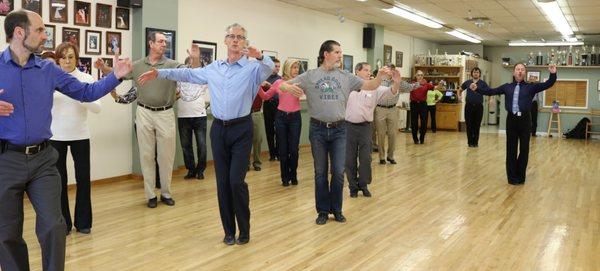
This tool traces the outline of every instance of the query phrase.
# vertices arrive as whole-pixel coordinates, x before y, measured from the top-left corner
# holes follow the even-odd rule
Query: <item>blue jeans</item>
[[[342,123],[336,127],[328,128],[322,125],[310,122],[309,137],[314,162],[315,176],[315,192],[316,208],[318,213],[333,213],[342,212],[344,173],[344,169],[346,150],[346,124]],[[330,170],[332,174],[330,183],[328,180],[328,171],[329,163],[331,163]]]
[[[297,180],[297,171],[299,155],[299,145],[302,122],[300,111],[289,113],[277,110],[275,117],[275,121],[276,141],[278,145],[278,154],[280,161],[281,179],[283,183],[287,183],[293,180]]]
[[[203,173],[206,167],[206,157],[207,153],[206,144],[207,117],[194,117],[192,118],[178,118],[178,126],[181,144],[182,147],[185,165],[188,170],[197,173]],[[195,161],[192,140],[192,133],[195,137],[196,141],[198,163],[196,166]]]

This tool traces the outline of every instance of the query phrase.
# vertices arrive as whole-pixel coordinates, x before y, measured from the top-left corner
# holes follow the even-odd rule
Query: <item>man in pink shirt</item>
[[[347,128],[346,143],[346,172],[349,184],[350,196],[354,198],[358,196],[358,190],[362,191],[365,197],[371,197],[371,193],[368,189],[367,185],[371,183],[371,169],[372,125],[374,110],[378,101],[396,95],[399,90],[403,92],[408,92],[412,90],[414,86],[401,80],[400,72],[391,66],[393,83],[392,87],[383,86],[389,83],[389,78],[384,81],[375,91],[365,91],[351,92],[348,99],[345,114],[345,119],[348,124]],[[356,65],[355,70],[356,75],[364,80],[369,80],[371,73],[371,68],[369,64],[365,62],[361,62]]]

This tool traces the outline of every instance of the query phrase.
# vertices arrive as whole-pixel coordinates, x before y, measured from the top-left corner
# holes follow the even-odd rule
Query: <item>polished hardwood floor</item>
[[[185,181],[182,174],[174,176],[173,191],[176,206],[171,207],[161,204],[155,209],[146,208],[142,182],[134,179],[93,186],[94,226],[90,235],[74,233],[67,237],[66,270],[500,270],[600,270],[600,141],[560,140],[540,137],[532,139],[527,184],[517,187],[508,185],[505,176],[505,136],[482,133],[479,148],[467,148],[465,133],[439,132],[428,133],[425,145],[414,145],[409,134],[399,134],[396,153],[397,165],[380,165],[374,153],[372,198],[350,198],[345,187],[344,212],[348,220],[345,224],[329,220],[325,226],[316,225],[312,158],[308,147],[301,148],[299,172],[300,185],[287,187],[280,186],[278,163],[265,161],[261,172],[252,171],[246,176],[250,189],[252,218],[251,241],[246,245],[225,246],[222,242],[223,234],[218,211],[213,167],[207,169],[205,181]],[[40,270],[40,253],[34,232],[34,212],[27,201],[25,231],[33,270]]]

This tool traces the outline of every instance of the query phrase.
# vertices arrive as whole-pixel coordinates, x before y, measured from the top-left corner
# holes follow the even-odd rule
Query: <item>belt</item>
[[[215,122],[223,126],[229,126],[237,124],[250,120],[250,115],[246,115],[246,116],[238,118],[227,120],[223,120],[216,118],[214,118],[213,122]]]
[[[362,122],[358,123],[354,123],[349,121],[346,122],[352,125],[360,126],[364,126],[371,125],[371,122],[367,121]]]
[[[341,120],[333,122],[324,122],[311,117],[310,120],[310,122],[316,124],[324,126],[327,128],[334,128],[346,122],[344,121],[346,120]]]
[[[153,111],[164,111],[172,108],[172,106],[153,107],[145,105],[139,102],[138,101],[138,106],[140,106],[146,109]]]
[[[378,103],[377,107],[388,108],[388,109],[391,108],[395,107],[397,105],[379,105]]]
[[[0,152],[2,153],[8,151],[13,151],[26,154],[28,155],[32,155],[40,152],[49,146],[50,146],[50,144],[48,140],[46,140],[38,144],[27,146],[23,146],[15,145],[3,140],[0,140]]]
[[[278,109],[277,112],[286,116],[292,115],[300,113],[300,110],[296,111],[290,112],[283,111]]]

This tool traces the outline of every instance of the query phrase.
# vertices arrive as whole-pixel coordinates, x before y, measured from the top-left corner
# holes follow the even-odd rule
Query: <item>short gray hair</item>
[[[247,37],[247,30],[241,25],[237,23],[234,23],[226,27],[226,35],[233,29],[242,29],[240,30],[244,31],[244,33]]]

